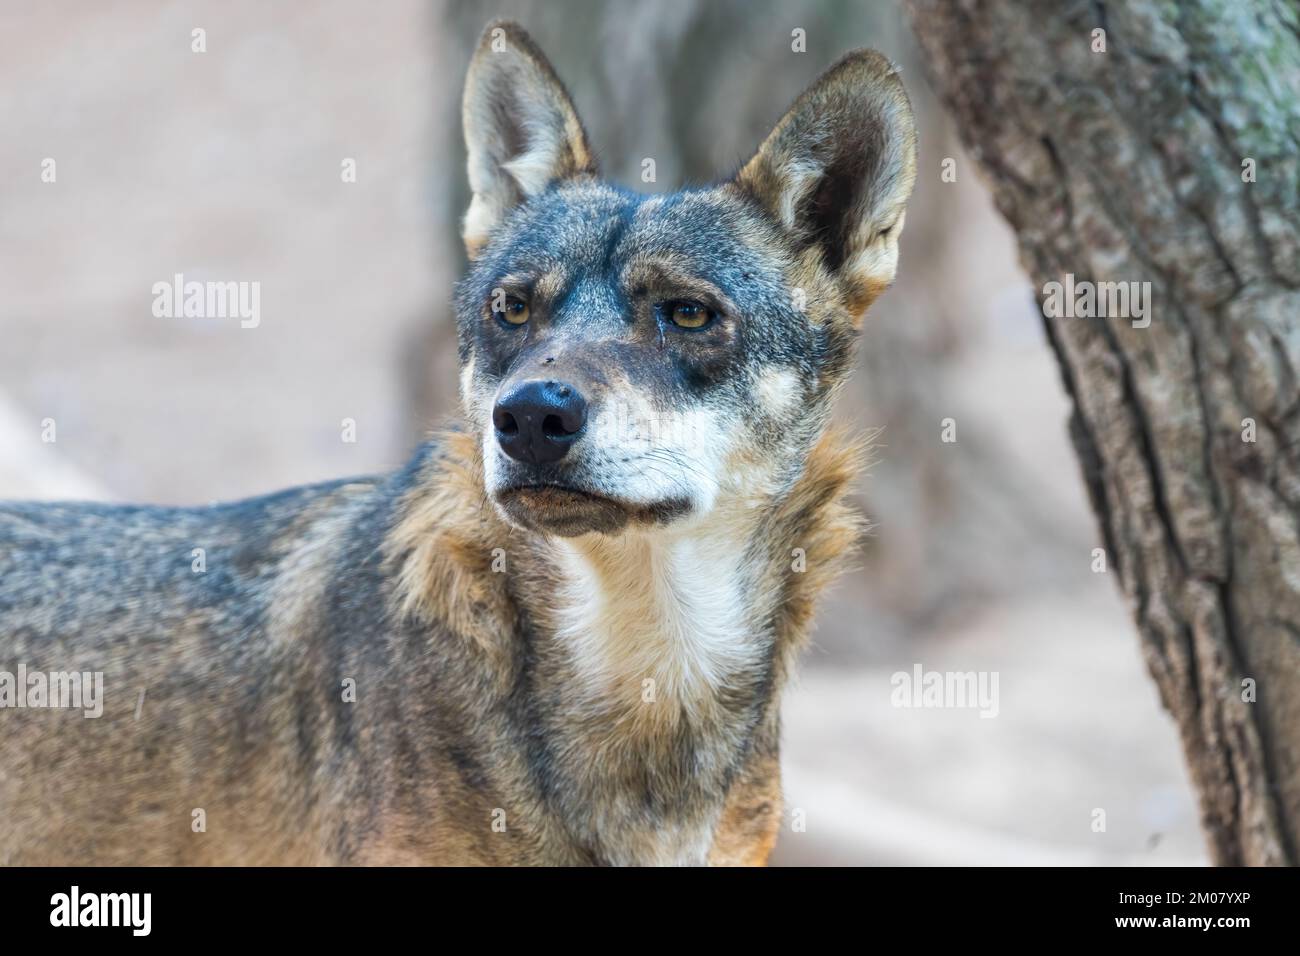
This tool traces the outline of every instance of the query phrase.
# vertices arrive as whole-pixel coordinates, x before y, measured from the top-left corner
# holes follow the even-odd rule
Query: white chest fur
[[[558,600],[557,637],[569,650],[574,669],[587,693],[630,703],[629,694],[648,710],[666,703],[694,718],[708,720],[716,695],[738,674],[759,665],[763,650],[753,631],[743,563],[744,542],[706,534],[651,531],[607,539],[596,537],[556,543],[564,581]]]

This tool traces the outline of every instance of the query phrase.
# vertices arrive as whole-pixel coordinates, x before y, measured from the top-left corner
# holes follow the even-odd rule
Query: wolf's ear
[[[547,59],[521,27],[509,21],[495,21],[486,27],[469,67],[463,99],[463,126],[468,156],[468,177],[473,197],[463,223],[463,238],[470,258],[475,257],[490,233],[511,208],[544,190],[553,181],[596,171],[584,129],[569,96]]]
[[[734,185],[760,202],[802,248],[818,246],[822,262],[843,282],[856,318],[894,278],[905,205],[915,180],[915,133],[910,105],[896,68],[877,51],[860,50],[844,56],[800,96],[734,180]]]

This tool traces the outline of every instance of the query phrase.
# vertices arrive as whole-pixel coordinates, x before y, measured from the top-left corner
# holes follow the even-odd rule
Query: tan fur
[[[428,475],[405,503],[403,518],[388,540],[389,562],[396,562],[401,598],[400,613],[447,623],[452,631],[468,638],[498,667],[503,666],[509,650],[503,637],[514,629],[514,609],[492,568],[495,547],[509,538],[509,529],[489,505],[483,489],[481,458],[474,435],[465,431],[447,431],[442,438],[445,454],[434,462]]]
[[[775,755],[753,758],[730,791],[709,857],[709,864],[715,866],[765,866],[778,840],[781,827],[783,806],[779,761]]]

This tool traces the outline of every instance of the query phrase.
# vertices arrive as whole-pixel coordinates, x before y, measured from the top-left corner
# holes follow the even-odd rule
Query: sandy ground
[[[1204,863],[1204,851],[1178,754],[1177,738],[1144,674],[1124,616],[1106,594],[994,608],[888,666],[845,671],[815,665],[807,669],[785,704],[787,806],[805,811],[806,830],[795,833],[790,813],[776,859],[785,863],[1014,865],[1029,864],[1190,865]],[[917,662],[927,670],[985,670],[999,674],[998,716],[983,719],[977,710],[904,709],[891,705],[891,675],[911,671]],[[1105,810],[1105,831],[1093,831],[1096,810]]]

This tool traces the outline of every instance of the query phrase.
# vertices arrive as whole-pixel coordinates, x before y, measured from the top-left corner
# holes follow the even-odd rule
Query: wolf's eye
[[[698,303],[687,301],[672,301],[664,304],[662,308],[664,312],[673,323],[679,327],[687,329],[700,329],[709,324],[716,316],[715,311]]]
[[[500,307],[494,302],[493,309],[504,321],[512,325],[522,325],[528,321],[530,311],[528,303],[524,300],[514,296],[505,296],[504,301]]]

